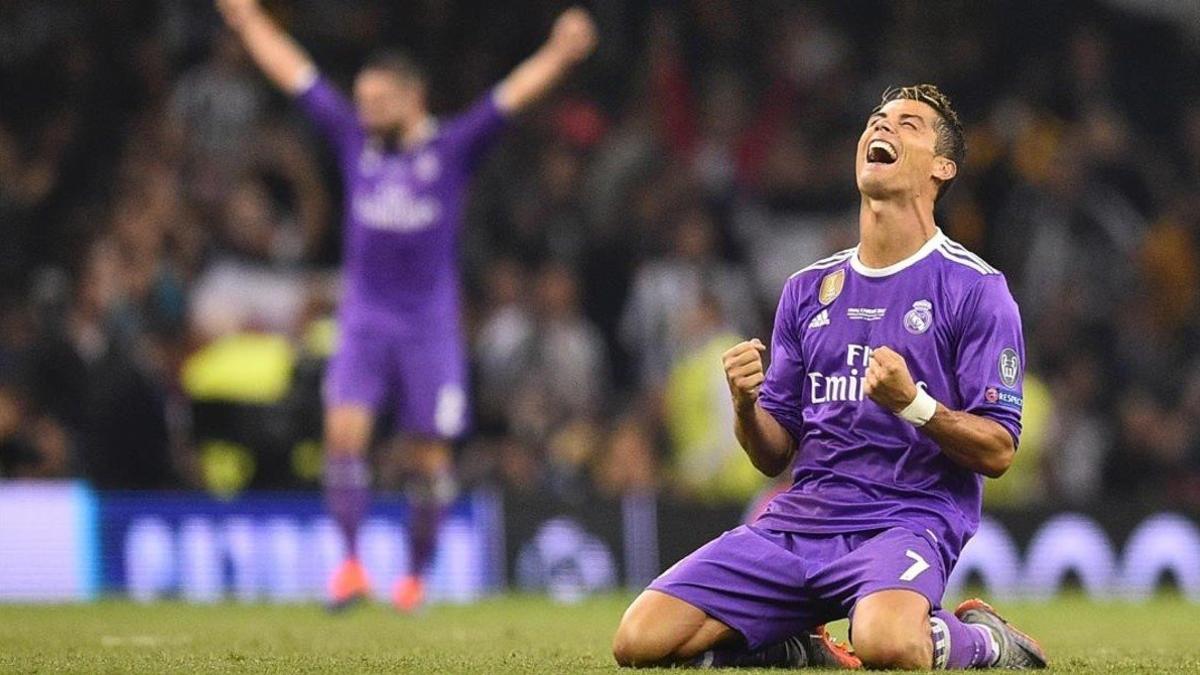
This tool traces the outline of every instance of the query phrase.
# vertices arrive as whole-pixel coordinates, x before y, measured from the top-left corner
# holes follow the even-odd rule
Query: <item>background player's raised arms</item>
[[[597,40],[596,28],[589,14],[581,8],[573,7],[563,12],[556,20],[546,41],[542,47],[518,66],[496,87],[496,102],[499,108],[506,112],[516,112],[530,105],[556,85],[574,65],[586,58],[595,47]]]
[[[762,342],[756,338],[736,345],[723,354],[723,364],[735,411],[735,434],[740,444],[746,452],[755,468],[770,477],[775,477],[787,469],[791,462],[796,448],[795,440],[779,422],[756,403],[765,377],[761,353],[767,349]]]
[[[548,38],[541,48],[514,69],[496,88],[496,104],[506,113],[518,112],[532,104],[556,86],[572,67],[591,53],[597,43],[597,33],[593,20],[584,9],[574,7],[565,11],[557,18]],[[262,10],[258,0],[217,0],[217,5],[229,26],[238,33],[254,61],[274,84],[287,93],[300,94],[316,74],[316,67],[305,51]]]
[[[315,75],[315,66],[304,50],[263,11],[258,0],[217,0],[217,6],[230,28],[237,32],[251,57],[268,78],[280,89],[290,94],[299,94]]]

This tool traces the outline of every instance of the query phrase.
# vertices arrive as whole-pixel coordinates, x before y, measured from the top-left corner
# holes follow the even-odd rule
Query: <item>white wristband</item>
[[[913,401],[902,410],[895,414],[916,427],[924,426],[935,414],[937,407],[937,401],[921,387],[917,387],[917,394]]]

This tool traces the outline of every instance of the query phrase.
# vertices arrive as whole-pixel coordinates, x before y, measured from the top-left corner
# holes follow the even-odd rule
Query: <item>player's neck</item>
[[[860,207],[860,243],[858,249],[858,259],[864,265],[871,268],[884,268],[906,259],[918,251],[936,232],[932,206],[921,201],[877,200],[864,196]]]
[[[402,146],[406,149],[412,148],[421,144],[433,135],[434,127],[434,118],[430,114],[425,114],[415,122],[406,126],[401,136],[401,140]]]

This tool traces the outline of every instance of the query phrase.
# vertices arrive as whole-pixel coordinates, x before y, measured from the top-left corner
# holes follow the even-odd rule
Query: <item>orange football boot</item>
[[[397,579],[392,590],[392,602],[397,611],[404,613],[414,613],[423,606],[425,599],[425,586],[423,581],[419,576],[409,575]]]
[[[824,625],[818,625],[806,637],[806,645],[808,657],[807,667],[843,669],[862,669],[863,665],[861,660],[845,644],[839,643],[829,634]]]
[[[364,566],[356,558],[349,558],[340,565],[329,581],[330,610],[341,610],[369,597],[370,589],[370,582]]]

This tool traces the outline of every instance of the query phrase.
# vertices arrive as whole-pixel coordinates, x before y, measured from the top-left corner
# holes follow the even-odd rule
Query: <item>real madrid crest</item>
[[[821,304],[828,305],[839,296],[843,289],[845,278],[845,269],[840,269],[825,276],[822,281],[819,292],[819,300]]]
[[[932,304],[927,300],[919,300],[913,303],[913,307],[904,316],[903,321],[905,329],[910,333],[916,335],[925,333],[931,326],[933,321],[932,310]]]

